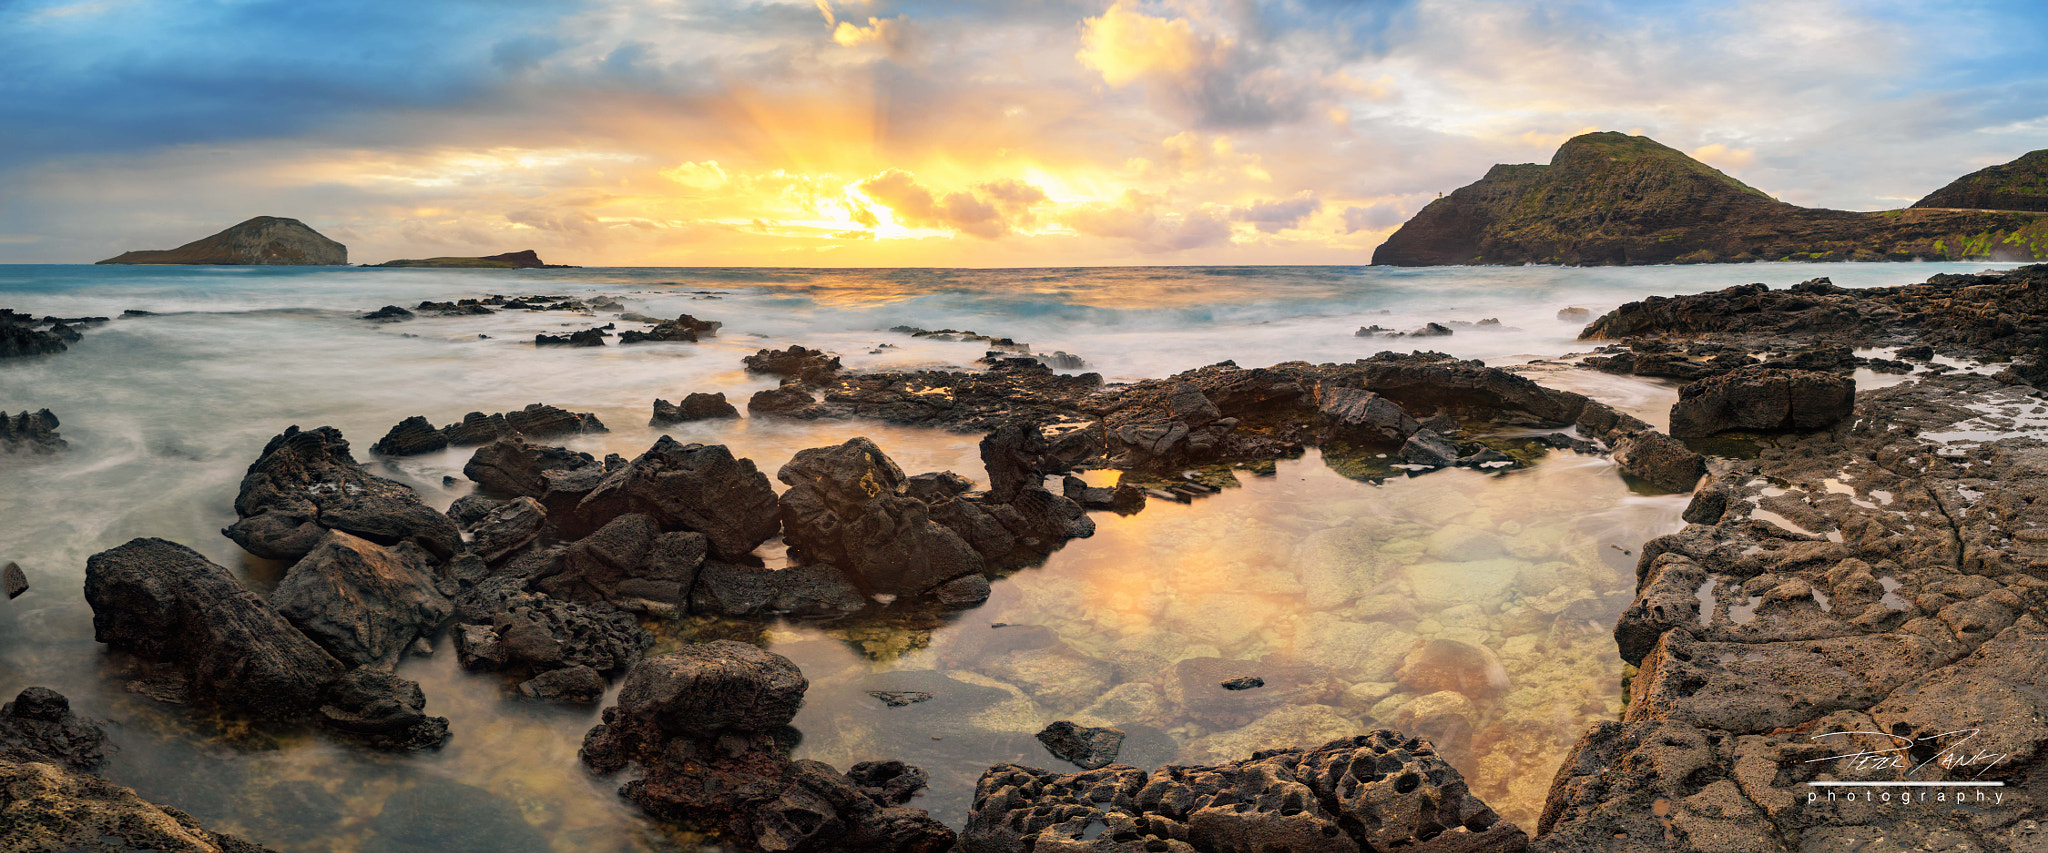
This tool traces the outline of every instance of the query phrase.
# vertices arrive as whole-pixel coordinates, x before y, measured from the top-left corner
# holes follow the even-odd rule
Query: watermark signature
[[[1802,763],[1838,762],[1841,776],[1884,774],[1893,778],[1858,781],[1808,781],[1807,803],[1842,800],[1847,801],[1954,804],[1971,803],[2002,804],[2004,781],[1982,781],[1981,776],[2011,758],[2010,754],[1970,745],[1981,733],[1979,729],[1969,728],[1916,737],[1907,737],[1877,730],[1857,730],[1819,733],[1809,736],[1812,741],[1863,736],[1880,739],[1877,745],[1852,752],[1809,759]],[[1968,774],[1959,778],[1927,779],[1915,778],[1930,768],[1937,768],[1926,775]]]

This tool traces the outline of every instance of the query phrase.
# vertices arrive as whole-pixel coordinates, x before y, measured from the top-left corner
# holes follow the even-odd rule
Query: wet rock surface
[[[64,450],[69,446],[56,431],[60,424],[57,416],[46,408],[35,412],[23,412],[14,416],[0,411],[0,453],[39,454],[49,454]]]
[[[790,761],[777,739],[801,706],[809,682],[788,659],[743,643],[718,641],[695,644],[640,663],[627,678],[616,705],[604,711],[604,722],[588,732],[581,753],[584,763],[600,774],[612,774],[636,764],[646,775],[625,784],[620,792],[658,820],[722,836],[746,851],[893,851],[935,853],[953,848],[955,834],[920,811],[902,806],[924,783],[923,772],[894,762],[861,764],[845,775],[817,761]]]
[[[298,560],[319,545],[328,530],[339,530],[385,546],[410,541],[442,560],[462,549],[461,534],[450,519],[422,503],[408,487],[367,473],[353,458],[341,433],[329,426],[303,432],[295,426],[271,440],[243,479],[234,509],[241,519],[222,532],[253,554],[270,559]]]
[[[1429,743],[1383,730],[1310,748],[1262,751],[1251,758],[1217,766],[1170,766],[1148,773],[1125,765],[1061,775],[1018,765],[995,765],[981,778],[961,848],[972,853],[1021,853],[1046,850],[1177,851],[1200,853],[1276,850],[1319,851],[1400,850],[1441,851],[1520,851],[1528,844],[1525,833],[1471,796],[1458,773],[1438,757]]]
[[[1671,412],[1671,436],[1678,438],[1695,438],[1733,430],[1764,431],[1811,431],[1834,425],[1852,412],[1856,387],[1852,378],[1811,371],[1745,367],[1684,385]]]
[[[183,811],[143,801],[133,790],[46,760],[34,753],[11,749],[0,751],[0,839],[5,839],[6,849],[23,853],[58,853],[64,851],[138,850],[176,851],[180,853],[268,853],[269,849],[204,827]]]
[[[423,416],[414,416],[395,426],[371,448],[373,452],[388,456],[410,456],[439,450],[449,446],[469,446],[489,443],[510,437],[537,439],[609,431],[594,414],[571,412],[549,405],[535,403],[516,411],[493,414],[471,412],[460,422],[436,428]]]
[[[1623,719],[1590,730],[1557,774],[1534,847],[1544,850],[1815,850],[1876,843],[2014,852],[2038,848],[2041,807],[2022,793],[2038,783],[2047,710],[2031,685],[2048,675],[2025,649],[2048,638],[2048,523],[2032,502],[2048,480],[2042,437],[1999,413],[2022,415],[2039,405],[2035,390],[1980,376],[1934,376],[1858,395],[1854,417],[1819,431],[1776,438],[1754,460],[1717,459],[1685,515],[1691,525],[1642,548],[1637,597],[1614,630],[1623,657],[1639,667]],[[1813,789],[1812,781],[1940,782],[2003,781],[2004,802],[1991,809],[1936,785],[1944,799],[1905,806],[1861,799],[1882,789]],[[1905,757],[1902,763],[1840,759],[1860,751]]]
[[[743,365],[748,372],[778,376],[787,381],[815,385],[830,381],[841,369],[840,359],[823,352],[792,344],[788,349],[780,351],[765,349],[742,359]]]
[[[453,612],[453,604],[440,587],[431,555],[407,541],[387,549],[348,534],[330,531],[315,549],[290,568],[269,599],[279,613],[338,660],[349,665],[392,665],[416,639],[431,635]]]
[[[722,324],[716,321],[700,320],[688,314],[683,314],[672,320],[661,321],[647,331],[629,330],[619,334],[620,344],[630,344],[648,342],[672,342],[695,343],[702,337],[713,337]]]
[[[0,706],[0,754],[30,754],[82,773],[94,772],[103,764],[112,748],[100,723],[74,714],[67,698],[53,690],[42,687],[30,687],[23,690],[11,701]]]
[[[179,681],[177,689],[195,699],[259,715],[285,717],[299,715],[318,705],[324,689],[342,673],[343,666],[301,633],[226,570],[189,549],[161,539],[138,539],[89,558],[84,595],[94,612],[95,640],[161,667],[155,676]]]
[[[740,418],[739,412],[725,397],[723,392],[691,393],[679,403],[673,404],[661,399],[655,399],[650,425],[655,426],[706,420]]]

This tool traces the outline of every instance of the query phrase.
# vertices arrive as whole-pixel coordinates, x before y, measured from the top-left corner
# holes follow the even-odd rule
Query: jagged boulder
[[[314,550],[291,567],[269,598],[279,613],[338,660],[351,665],[392,665],[416,639],[431,635],[453,612],[452,601],[439,589],[432,559],[426,552],[408,542],[385,548],[346,533],[330,531]]]
[[[959,577],[980,574],[985,568],[980,554],[954,531],[932,519],[927,503],[909,495],[909,479],[871,440],[856,437],[838,446],[800,450],[776,477],[790,487],[780,499],[786,541],[806,557],[844,568],[849,578],[869,592],[896,595],[920,595]]]
[[[665,434],[645,453],[604,477],[577,505],[573,513],[557,521],[567,537],[580,538],[623,514],[640,513],[650,516],[663,531],[684,530],[705,534],[713,554],[727,561],[747,561],[755,548],[779,531],[779,504],[766,476],[758,471],[751,460],[736,459],[723,445],[680,444]]]
[[[228,571],[183,546],[160,539],[137,539],[91,557],[87,562],[85,596],[94,613],[95,640],[162,666],[181,679],[192,697],[265,716],[288,716],[305,712],[317,704],[325,687],[342,673],[342,665],[296,629],[254,593],[242,587]]]
[[[59,424],[58,418],[48,408],[33,412],[24,411],[16,416],[0,412],[0,453],[23,453],[46,454],[64,450],[69,446],[56,431]]]
[[[536,403],[515,411],[491,414],[471,411],[460,422],[436,428],[423,416],[412,416],[395,426],[371,448],[374,453],[390,456],[407,456],[430,452],[450,446],[467,446],[483,444],[509,437],[521,437],[533,439],[609,431],[595,414],[572,412],[554,406]]]
[[[722,324],[718,322],[701,320],[684,313],[673,320],[660,322],[648,331],[629,330],[621,333],[618,340],[622,345],[643,342],[696,342],[702,337],[714,336]]]
[[[739,412],[725,397],[723,392],[707,393],[691,393],[679,404],[673,404],[661,399],[655,399],[653,406],[653,414],[650,427],[703,420],[739,418]]]
[[[815,385],[830,381],[841,369],[840,358],[797,345],[793,345],[786,350],[780,351],[764,349],[742,359],[747,372],[780,376],[786,380]]]
[[[323,723],[328,727],[375,748],[391,751],[410,752],[437,748],[446,743],[450,735],[448,718],[424,714],[425,696],[417,683],[397,676],[390,671],[363,667],[351,671],[330,685],[318,710]]]
[[[745,851],[883,853],[940,853],[953,847],[954,834],[921,811],[901,806],[924,782],[923,772],[894,763],[866,763],[843,775],[818,762],[788,760],[776,740],[800,707],[809,682],[789,659],[742,643],[720,641],[687,645],[676,652],[642,661],[627,677],[616,705],[603,711],[603,722],[586,735],[580,757],[596,773],[611,774],[637,764],[645,775],[622,786],[621,793],[657,819],[721,835]]]
[[[33,686],[21,691],[13,701],[0,706],[0,751],[21,751],[33,754],[80,772],[92,772],[104,763],[110,748],[105,732],[97,722],[77,715],[72,710],[66,697],[49,688]]]
[[[1678,438],[1696,438],[1731,430],[1784,431],[1810,431],[1834,425],[1852,413],[1856,386],[1852,377],[1802,370],[1747,367],[1684,385],[1671,411],[1671,435]]]
[[[1364,435],[1384,441],[1402,442],[1422,429],[1421,425],[1396,403],[1364,389],[1335,386],[1319,389],[1318,410],[1335,431]]]
[[[547,493],[549,486],[547,473],[568,471],[596,464],[596,460],[589,454],[551,446],[530,444],[519,436],[505,436],[479,448],[464,466],[463,473],[486,492],[513,497],[522,496],[538,498]]]
[[[1181,853],[1227,853],[1282,850],[1351,853],[1362,850],[1457,851],[1461,853],[1513,853],[1527,847],[1527,835],[1470,794],[1461,776],[1425,741],[1382,730],[1318,747],[1263,751],[1246,760],[1218,766],[1167,766],[1151,773],[1121,765],[1074,774],[1059,774],[1013,764],[996,764],[981,777],[961,846],[968,853],[1029,853],[1033,851],[1177,851]]]
[[[412,541],[439,559],[446,559],[462,548],[460,532],[448,517],[422,503],[408,487],[367,473],[352,457],[341,433],[330,426],[302,432],[295,426],[271,440],[243,479],[234,507],[240,520],[222,532],[253,554],[270,559],[299,559],[319,545],[328,530],[339,530],[385,546]]]

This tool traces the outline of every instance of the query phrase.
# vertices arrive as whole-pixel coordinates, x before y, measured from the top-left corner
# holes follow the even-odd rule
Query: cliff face
[[[146,250],[130,251],[98,264],[207,264],[230,265],[341,265],[347,263],[345,246],[322,235],[295,219],[259,216],[207,237],[170,250]]]
[[[1931,208],[2030,211],[2048,211],[2048,149],[2030,152],[2009,163],[1991,167],[1966,175],[1915,203],[1913,208]]]
[[[1604,131],[1575,137],[1560,148],[1550,164],[1498,165],[1479,181],[1430,203],[1375,251],[1373,263],[1404,266],[1543,263],[1603,265],[1789,260],[2048,259],[2048,216],[1925,209],[1863,213],[1803,208],[1779,201],[1677,151],[1645,138]]]

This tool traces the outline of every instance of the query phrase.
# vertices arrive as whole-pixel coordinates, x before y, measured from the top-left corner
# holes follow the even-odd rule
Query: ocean
[[[849,369],[969,368],[987,347],[890,331],[897,326],[974,331],[1076,356],[1110,383],[1162,376],[1216,362],[1350,361],[1384,350],[1428,349],[1508,367],[1589,350],[1561,309],[1585,308],[1594,318],[1624,302],[1761,281],[1778,288],[1822,275],[1847,288],[1907,284],[1985,264],[1761,264],[1631,268],[1172,267],[1008,270],[590,269],[508,271],[309,268],[0,266],[0,306],[45,316],[111,316],[63,354],[0,362],[0,411],[53,409],[72,448],[63,456],[0,458],[0,558],[25,568],[32,590],[0,608],[0,698],[34,684],[60,689],[81,713],[108,721],[118,752],[105,775],[222,830],[291,850],[464,849],[646,850],[670,845],[614,794],[618,781],[584,774],[574,752],[598,712],[522,703],[497,676],[462,672],[448,640],[401,666],[455,733],[441,751],[403,758],[360,752],[315,732],[206,720],[123,691],[94,636],[81,591],[86,557],[138,536],[177,540],[267,591],[286,567],[246,555],[222,536],[244,468],[286,426],[337,426],[374,472],[405,482],[441,509],[468,492],[465,448],[389,461],[367,451],[397,421],[419,414],[438,424],[540,402],[598,415],[612,430],[560,442],[594,454],[638,455],[665,430],[681,440],[726,444],[771,474],[797,451],[867,435],[910,473],[948,469],[982,481],[975,436],[869,423],[740,421],[648,427],[651,400],[719,390],[738,405],[774,381],[741,371],[741,355],[799,344],[838,353]],[[1311,452],[1205,500],[1098,517],[1099,532],[996,584],[988,604],[925,623],[831,626],[690,619],[652,626],[664,646],[710,636],[748,639],[793,658],[812,682],[796,754],[837,765],[900,757],[928,770],[932,788],[914,804],[959,827],[978,774],[998,761],[1063,767],[1030,736],[1055,718],[1126,727],[1129,762],[1212,762],[1397,723],[1442,727],[1441,747],[1484,800],[1532,830],[1553,770],[1587,724],[1619,715],[1624,673],[1609,632],[1633,591],[1634,548],[1679,526],[1684,497],[1634,493],[1607,459],[1562,451],[1506,475],[1454,469],[1380,483],[1346,480]],[[373,324],[356,318],[379,307],[494,295],[614,296],[633,312],[721,321],[719,334],[700,343],[536,349],[532,336],[597,326],[616,318],[527,311]],[[1498,664],[1498,691],[1466,706],[1422,708],[1388,676],[1403,651],[1434,638],[1482,646]],[[1279,706],[1229,714],[1180,703],[1174,682],[1186,661],[1219,658],[1305,673]],[[1529,375],[1661,423],[1676,391],[1671,384],[1544,364]],[[888,709],[867,692],[942,686],[932,703]],[[1361,326],[1411,330],[1430,322],[1455,329],[1443,338],[1358,337]]]

